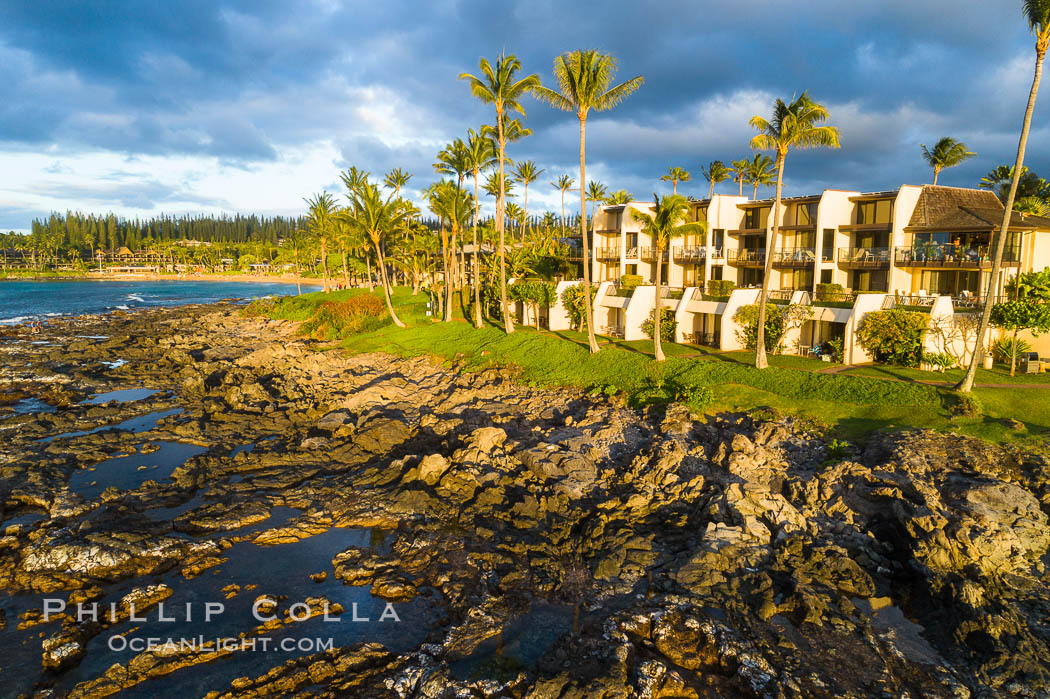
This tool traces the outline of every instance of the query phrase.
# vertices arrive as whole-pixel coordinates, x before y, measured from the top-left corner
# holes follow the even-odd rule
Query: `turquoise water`
[[[225,282],[164,280],[142,281],[94,281],[82,280],[60,281],[20,281],[0,281],[0,325],[9,325],[64,315],[96,314],[117,310],[132,310],[142,308],[213,302],[225,299],[245,299],[297,293],[296,284],[269,282]],[[303,292],[316,290],[304,285]]]

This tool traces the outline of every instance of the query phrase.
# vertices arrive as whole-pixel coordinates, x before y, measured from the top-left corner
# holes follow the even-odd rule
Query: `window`
[[[815,225],[816,219],[816,211],[817,205],[814,203],[801,203],[796,205],[795,224],[799,226]]]
[[[863,202],[857,203],[857,219],[856,223],[860,225],[873,224],[887,224],[892,222],[893,199],[882,199],[874,201]]]
[[[834,257],[835,231],[834,229],[823,229],[822,248],[822,259],[826,261],[831,261]]]
[[[762,229],[766,228],[770,211],[770,207],[766,206],[764,207],[750,208],[745,211],[745,229]]]
[[[707,221],[708,207],[706,206],[700,206],[695,209],[695,215],[694,222],[703,222]]]
[[[713,266],[711,269],[711,278],[715,280],[721,280],[723,277],[723,267],[719,265],[720,266]]]
[[[825,269],[821,270],[820,277],[820,283],[832,283],[832,269]]]

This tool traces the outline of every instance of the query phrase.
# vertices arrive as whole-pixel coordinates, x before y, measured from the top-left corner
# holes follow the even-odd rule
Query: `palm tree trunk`
[[[739,188],[739,196],[742,196],[743,181],[743,177],[738,180]]]
[[[580,225],[582,241],[583,287],[584,312],[590,353],[597,353],[599,349],[594,332],[590,291],[590,273],[588,255],[589,248],[586,227],[586,197],[585,188],[586,184],[585,163],[585,139],[586,117],[580,115],[580,192],[581,212]]]
[[[450,283],[447,284],[446,295],[447,300],[445,309],[444,322],[451,322],[452,318],[453,296],[455,287]],[[455,250],[456,246],[457,230],[454,225],[451,232],[451,242],[450,257],[455,268],[456,254]]]
[[[709,200],[713,198],[714,180],[713,179],[709,180],[710,184],[709,191],[709,196],[708,198]]]
[[[772,271],[773,249],[778,232],[779,212],[781,202],[784,161],[787,153],[778,152],[778,170],[775,199],[772,213],[773,217],[773,223],[767,234],[764,267],[764,273],[762,283],[756,332],[756,350],[755,365],[757,369],[764,369],[768,367],[765,343],[765,325],[767,306],[767,298]]]
[[[1016,363],[1017,347],[1017,343],[1018,329],[1019,328],[1015,327],[1013,333],[1013,337],[1011,359],[1011,363],[1010,376],[1013,377],[1015,376]]]
[[[347,256],[346,250],[344,245],[340,245],[340,255],[342,266],[342,274],[345,288],[349,288],[350,282],[348,273]]]
[[[472,238],[473,248],[472,267],[473,277],[472,282],[474,293],[474,322],[475,328],[481,329],[483,323],[481,306],[480,285],[479,252],[479,248],[477,230],[477,225],[479,216],[478,183],[479,172],[475,169],[474,173],[475,193],[475,200],[474,215],[472,225]]]
[[[398,327],[405,328],[406,326],[397,315],[393,307],[385,265],[381,249],[377,242],[376,246],[378,258],[378,263],[380,271],[380,277],[383,288],[385,300],[389,313],[394,324]]]
[[[371,270],[370,259],[366,252],[365,258],[366,262],[367,278],[367,286],[370,293],[373,292],[372,269]]]
[[[655,299],[654,308],[654,357],[655,361],[663,361],[665,358],[662,348],[661,331],[661,309],[662,263],[662,246],[658,243],[656,247]]]
[[[295,256],[296,273],[297,295],[301,295],[301,268],[299,262],[299,257],[297,253]]]
[[[563,188],[561,191],[561,198],[562,226],[563,230],[566,226],[565,203],[565,191]]]
[[[934,172],[933,185],[937,185],[940,168],[936,166],[933,168]]]
[[[985,339],[990,323],[990,314],[995,301],[995,294],[1015,199],[1022,169],[1032,116],[1040,82],[1046,47],[1037,43],[1037,57],[1032,84],[1022,126],[1009,194],[1006,201],[1002,223],[998,232],[994,257],[990,274],[986,297],[978,329],[975,348],[965,376],[954,389],[961,392],[971,392],[977,369],[983,360]]]
[[[321,239],[321,259],[323,283],[323,289],[324,293],[329,293],[329,286],[327,264],[327,240],[323,236]]]
[[[509,309],[509,305],[507,293],[507,277],[506,273],[504,197],[505,177],[504,163],[505,153],[505,144],[503,128],[503,117],[502,110],[497,110],[497,116],[499,171],[499,179],[497,203],[497,218],[496,222],[499,239],[500,281],[501,306],[506,334],[514,333],[514,326]]]
[[[757,190],[759,185],[756,181],[753,185],[753,195],[752,199],[754,200],[757,199]]]

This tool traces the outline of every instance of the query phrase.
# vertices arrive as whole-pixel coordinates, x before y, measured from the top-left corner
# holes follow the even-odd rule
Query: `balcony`
[[[941,245],[934,244],[912,247],[896,248],[894,259],[896,265],[902,267],[960,268],[977,269],[986,269],[992,267],[991,252],[987,247],[966,247],[947,244]],[[1020,252],[1017,248],[1004,250],[1003,266],[1015,267],[1019,265]]]
[[[638,259],[639,255],[639,249],[636,245],[631,247],[628,247],[626,255],[626,259]]]
[[[687,342],[696,345],[717,348],[720,346],[720,335],[715,333],[694,332],[686,335]]]
[[[619,261],[620,252],[618,248],[613,248],[605,247],[603,248],[596,248],[594,251],[594,256],[597,261]]]
[[[765,250],[753,250],[746,249],[742,250],[731,250],[727,251],[727,262],[731,265],[746,267],[763,267],[765,263]]]
[[[766,298],[768,303],[771,303],[779,305],[785,305],[789,304],[794,291],[789,289],[782,289],[778,290],[768,290]]]
[[[674,260],[681,263],[696,262],[703,262],[706,257],[706,246],[684,246],[673,248]]]
[[[851,292],[825,292],[817,291],[812,302],[812,306],[818,306],[834,308],[852,308],[856,300],[856,294]]]
[[[781,268],[804,268],[812,266],[816,259],[815,248],[785,248],[776,250],[773,252],[773,266]]]
[[[888,269],[890,261],[890,249],[885,247],[839,248],[838,259],[838,265],[844,269]]]
[[[643,261],[651,262],[656,260],[657,254],[657,249],[654,247],[640,247],[640,259]],[[668,251],[664,250],[662,254],[661,261],[664,262],[668,261]]]

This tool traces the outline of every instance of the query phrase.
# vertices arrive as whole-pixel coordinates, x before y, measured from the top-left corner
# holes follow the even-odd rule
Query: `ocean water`
[[[297,293],[296,284],[269,282],[182,281],[176,280],[109,281],[74,280],[66,281],[20,281],[0,281],[0,325],[9,325],[64,315],[98,314],[116,310],[132,310],[140,308],[214,302],[224,299],[248,299],[269,296],[289,295]],[[304,293],[315,289],[304,285]]]

